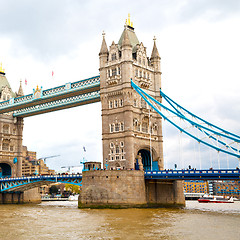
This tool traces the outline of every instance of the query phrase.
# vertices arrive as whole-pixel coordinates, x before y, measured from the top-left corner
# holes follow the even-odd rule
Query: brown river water
[[[51,239],[135,239],[191,240],[193,239],[210,240],[240,240],[240,202],[235,202],[232,204],[221,203],[223,204],[198,203],[197,201],[187,201],[185,209],[128,209],[106,210],[78,209],[76,200],[71,202],[44,202],[40,204],[30,205],[0,205],[0,240]]]

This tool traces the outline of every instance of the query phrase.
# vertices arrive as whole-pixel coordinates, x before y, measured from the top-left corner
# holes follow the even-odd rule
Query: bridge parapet
[[[20,117],[24,117],[62,109],[76,106],[93,102],[100,101],[100,93],[99,95],[100,87],[100,76],[94,77],[72,83],[67,83],[63,85],[53,88],[45,90],[41,88],[34,89],[33,94],[30,94],[23,96],[11,99],[0,103],[0,114],[14,111],[14,116]]]
[[[240,170],[238,169],[214,169],[212,170],[173,170],[153,171],[146,171],[145,174],[145,179],[164,179],[185,180],[240,180]]]
[[[82,175],[80,174],[72,174],[70,175],[54,175],[34,176],[26,177],[8,178],[4,178],[0,179],[0,192],[1,192],[24,191],[32,188],[39,187],[42,185],[46,185],[55,182],[59,182],[77,185],[81,186],[82,179]]]

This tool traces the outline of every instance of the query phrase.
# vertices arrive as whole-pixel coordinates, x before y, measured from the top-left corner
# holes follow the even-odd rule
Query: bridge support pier
[[[34,189],[27,190],[23,192],[0,192],[0,204],[10,204],[27,203],[40,203],[41,201],[41,197],[39,193],[38,188],[34,188]]]
[[[151,179],[147,179],[149,180],[145,180],[146,188],[146,192],[147,202],[149,206],[154,207],[167,207],[178,206],[180,207],[185,206],[185,199],[183,189],[183,182],[179,180],[165,180]]]
[[[181,181],[170,181],[148,180],[144,180],[144,171],[126,170],[100,170],[98,171],[91,171],[83,172],[82,183],[82,191],[79,197],[78,203],[79,208],[127,208],[134,207],[138,208],[159,207],[177,207],[186,205],[183,192],[183,186]]]

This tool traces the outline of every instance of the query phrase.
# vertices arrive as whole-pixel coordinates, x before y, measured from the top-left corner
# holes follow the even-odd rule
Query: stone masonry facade
[[[147,57],[146,49],[143,44],[139,42],[132,26],[126,23],[124,30],[117,44],[114,41],[108,49],[104,32],[101,48],[99,55],[100,63],[100,87],[102,110],[102,133],[103,155],[103,164],[110,169],[134,169],[135,165],[136,159],[141,159],[144,168],[146,169],[147,159],[151,158],[151,165],[154,161],[159,169],[163,169],[163,151],[162,128],[162,119],[157,113],[152,111],[131,86],[131,79],[149,94],[159,101],[161,101],[160,94],[161,80],[160,57],[156,45],[156,38],[154,41],[151,57]]]

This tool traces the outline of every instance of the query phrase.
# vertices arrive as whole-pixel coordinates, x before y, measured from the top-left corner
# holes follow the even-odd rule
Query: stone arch
[[[6,163],[0,163],[0,169],[1,169],[0,173],[0,177],[11,177],[12,175],[12,166],[10,164]]]
[[[158,163],[157,164],[158,156],[156,150],[153,148],[152,147],[150,151],[150,146],[143,146],[138,149],[137,150],[136,155],[136,159],[138,159],[140,155],[140,157],[143,167],[144,170],[151,170],[151,164],[153,164],[153,169],[155,169]]]

